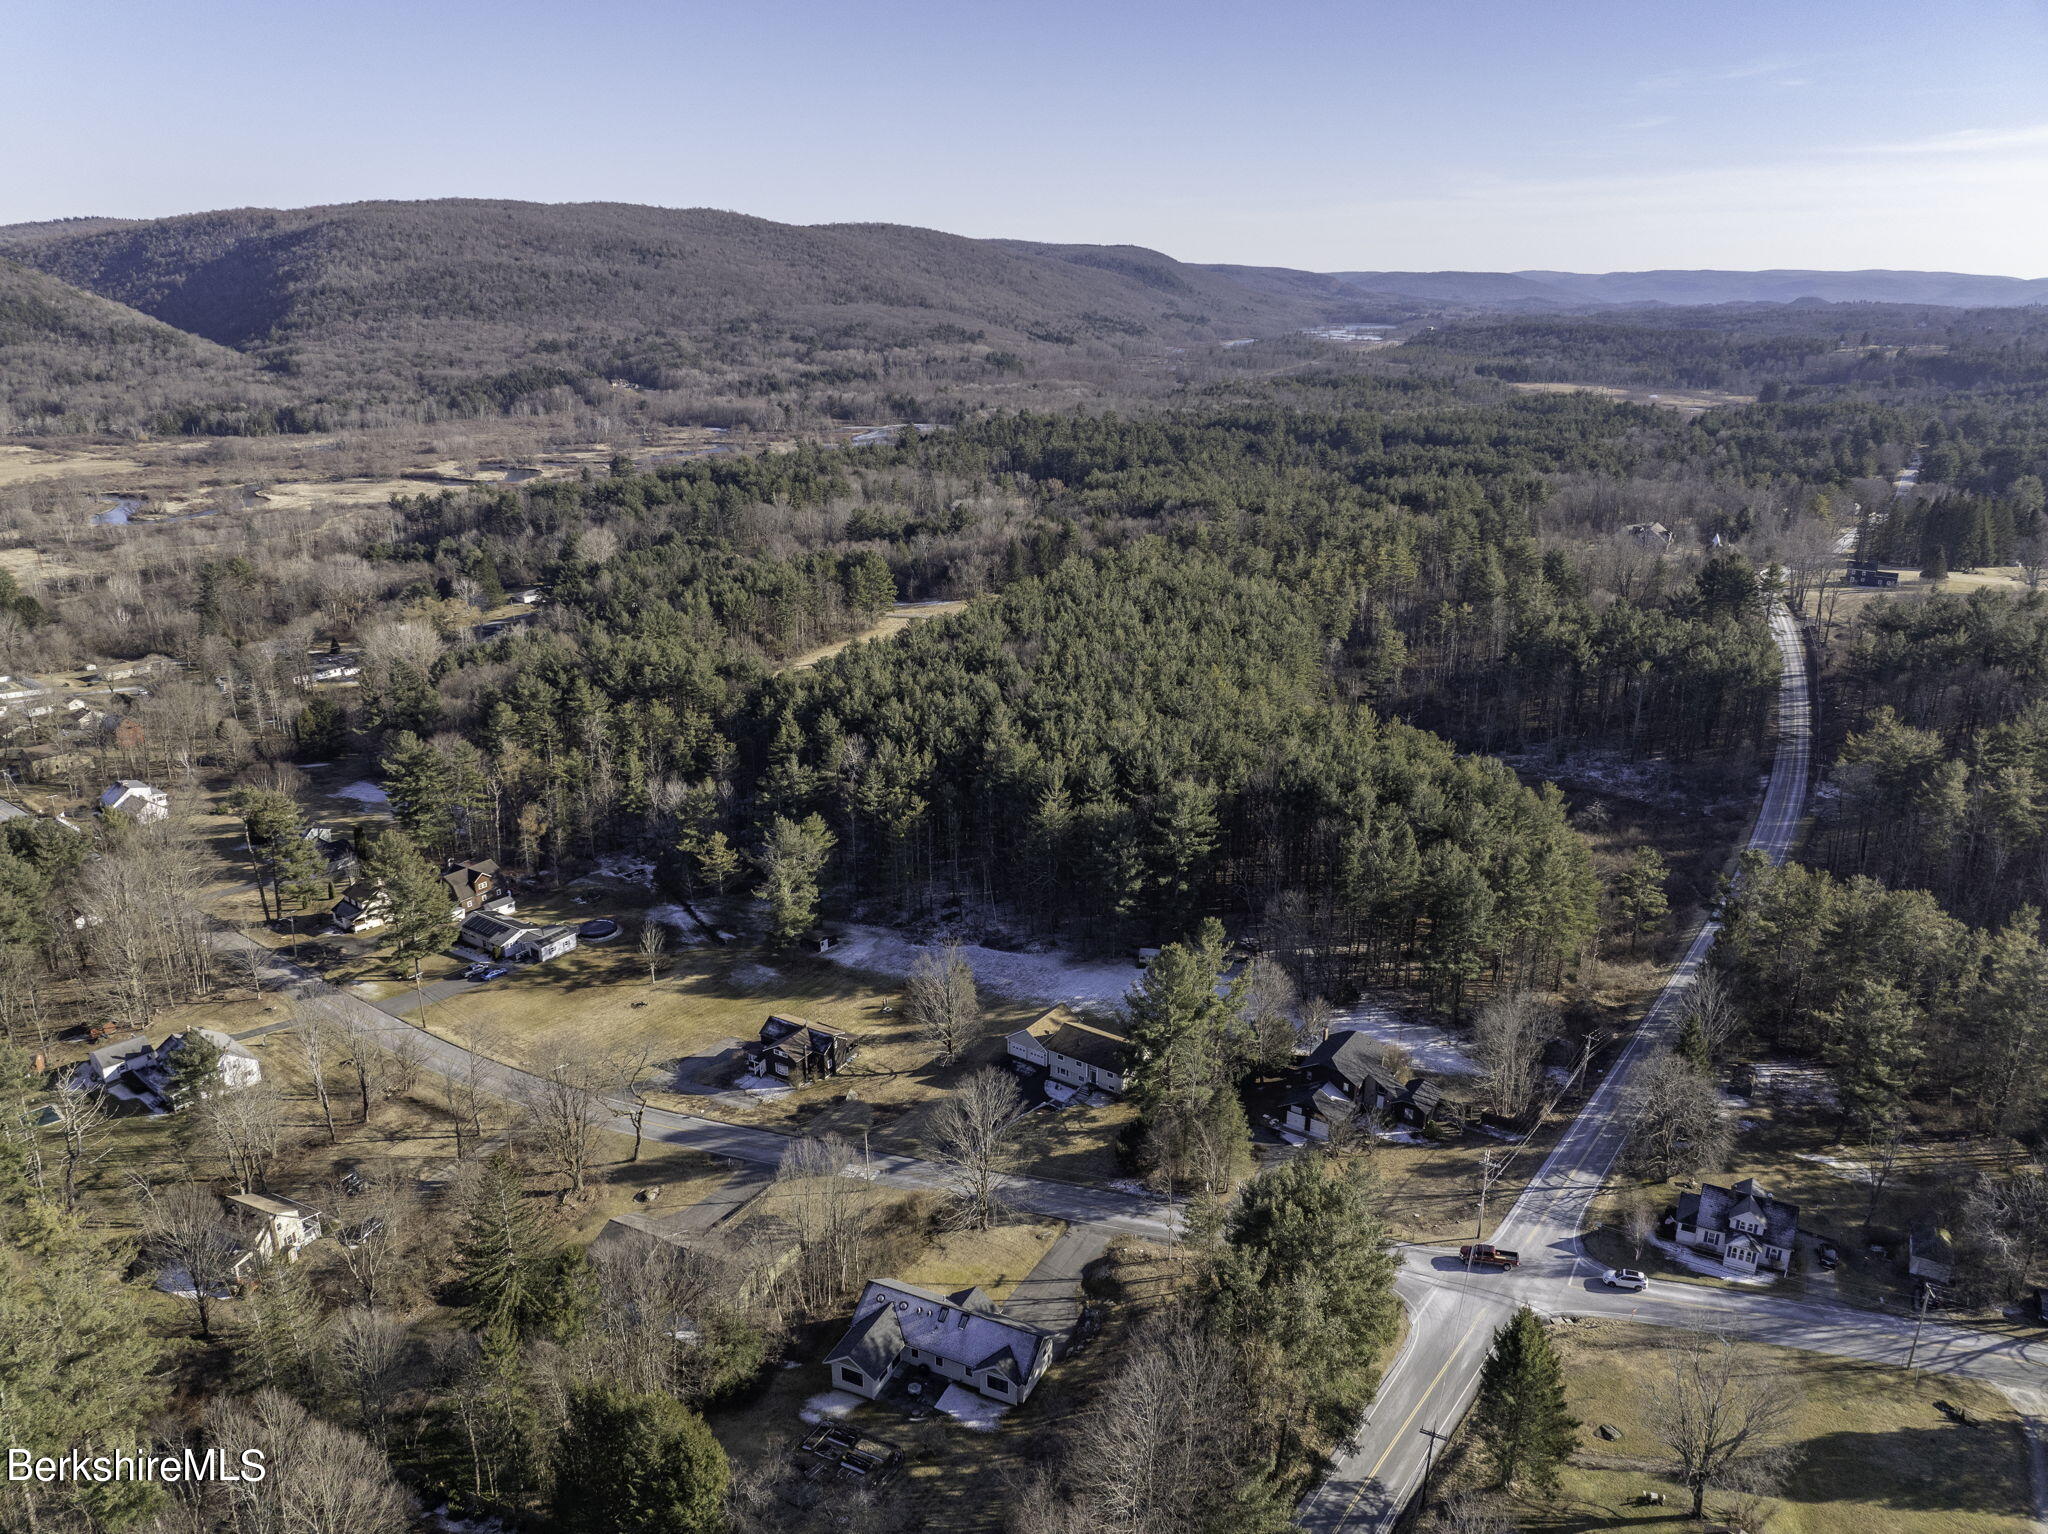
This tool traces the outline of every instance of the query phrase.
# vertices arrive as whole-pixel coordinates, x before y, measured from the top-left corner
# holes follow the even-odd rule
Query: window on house
[[[839,1377],[842,1384],[858,1387],[863,1382],[862,1377],[858,1371],[851,1367],[842,1365],[839,1371]]]
[[[995,1376],[987,1376],[985,1388],[989,1393],[1004,1395],[1009,1394],[1009,1386],[1004,1380]]]

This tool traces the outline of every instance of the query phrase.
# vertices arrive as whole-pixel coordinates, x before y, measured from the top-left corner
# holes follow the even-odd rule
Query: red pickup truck
[[[1514,1251],[1498,1248],[1489,1244],[1473,1244],[1460,1247],[1460,1258],[1473,1265],[1505,1269],[1511,1269],[1519,1266],[1519,1253]]]

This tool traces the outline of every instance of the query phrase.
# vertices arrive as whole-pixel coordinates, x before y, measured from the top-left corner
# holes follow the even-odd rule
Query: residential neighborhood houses
[[[1383,1064],[1384,1046],[1366,1032],[1349,1029],[1328,1035],[1301,1061],[1267,1086],[1262,1096],[1262,1117],[1285,1137],[1322,1142],[1357,1128],[1382,1124],[1417,1130],[1451,1109],[1438,1087],[1420,1075],[1403,1082]]]
[[[837,1073],[854,1055],[857,1046],[851,1032],[803,1019],[778,1015],[769,1017],[761,1028],[758,1040],[742,1047],[748,1070],[756,1076],[767,1077],[799,1085]]]

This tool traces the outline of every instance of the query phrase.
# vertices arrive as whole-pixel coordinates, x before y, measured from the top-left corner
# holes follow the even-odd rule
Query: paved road
[[[319,1012],[341,1029],[390,1049],[408,1040],[427,1068],[445,1076],[462,1077],[473,1071],[480,1088],[501,1100],[518,1103],[537,1081],[534,1075],[475,1054],[323,981],[314,971],[289,961],[238,932],[221,927],[214,940],[221,951],[257,950],[269,986],[296,994],[300,1008]],[[1168,1239],[1177,1216],[1170,1205],[1148,1196],[1018,1175],[998,1179],[1000,1197],[1019,1210],[1154,1240]],[[778,1164],[790,1138],[771,1131],[653,1107],[644,1117],[645,1137],[739,1162],[768,1166]],[[897,1186],[942,1191],[950,1187],[948,1169],[910,1156],[879,1154],[848,1169]],[[607,1126],[621,1133],[632,1133],[626,1100],[608,1101],[617,1116]]]
[[[1425,1475],[1436,1433],[1449,1432],[1470,1404],[1493,1332],[1505,1314],[1496,1275],[1477,1275],[1454,1286],[1418,1283],[1410,1272],[1402,1284],[1409,1307],[1409,1334],[1355,1443],[1297,1511],[1298,1525],[1322,1534],[1390,1530]],[[1493,1234],[1494,1243],[1523,1254],[1515,1288],[1568,1278],[1580,1265],[1578,1239],[1590,1203],[1601,1188],[1626,1138],[1628,1093],[1639,1066],[1677,1028],[1684,998],[1720,931],[1718,920],[1704,921],[1632,1039]],[[1792,616],[1778,606],[1769,620],[1781,657],[1776,750],[1768,785],[1747,845],[1779,862],[1788,853],[1805,805],[1810,767],[1811,706],[1804,644]]]

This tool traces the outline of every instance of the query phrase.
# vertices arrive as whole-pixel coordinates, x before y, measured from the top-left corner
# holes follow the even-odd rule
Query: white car
[[[1647,1289],[1647,1275],[1637,1270],[1627,1269],[1605,1270],[1602,1281],[1609,1287],[1633,1291],[1642,1291]]]

